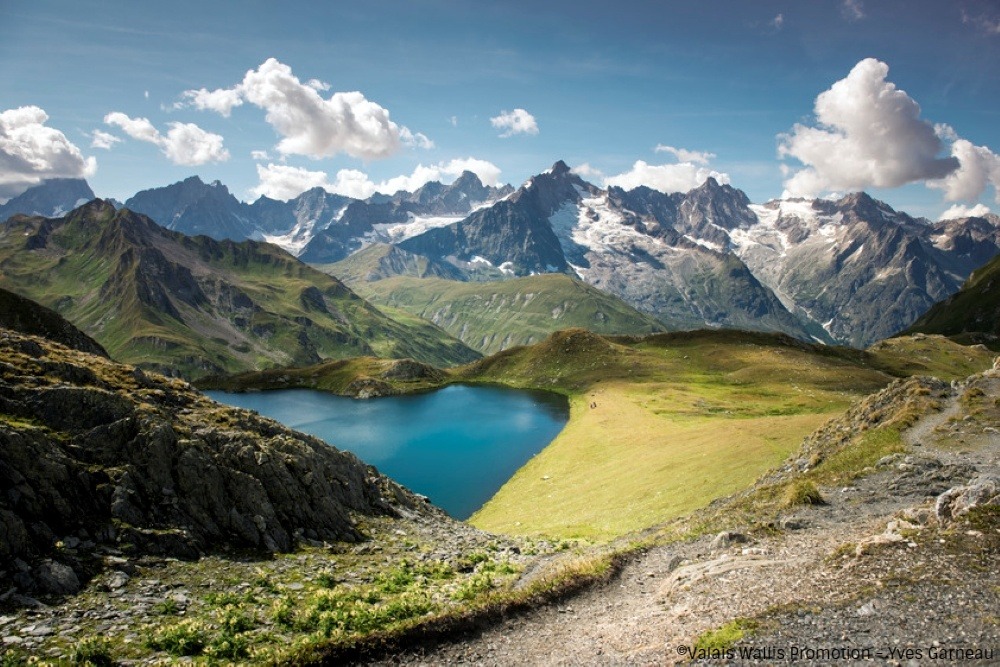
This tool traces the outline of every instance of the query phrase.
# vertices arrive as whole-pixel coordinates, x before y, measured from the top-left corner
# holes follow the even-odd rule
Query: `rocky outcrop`
[[[935,514],[942,525],[950,524],[964,515],[974,508],[985,505],[1000,505],[1000,478],[992,475],[982,475],[972,480],[968,485],[952,488],[940,495],[935,504]]]
[[[72,325],[56,312],[7,290],[0,289],[0,326],[42,337],[72,348],[92,354],[107,357],[107,353],[101,345]]]
[[[365,538],[357,523],[358,517],[418,513],[435,515],[438,511],[351,455],[250,412],[220,406],[183,383],[6,329],[0,331],[0,581],[26,592],[71,593],[99,567],[98,555],[116,552],[194,557],[202,553],[240,549],[268,552],[291,550],[299,540],[356,541]],[[423,371],[406,364],[397,369],[407,375]]]

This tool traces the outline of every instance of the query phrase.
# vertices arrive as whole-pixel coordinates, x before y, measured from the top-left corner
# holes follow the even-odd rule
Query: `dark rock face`
[[[107,353],[101,345],[69,323],[57,313],[30,300],[0,288],[0,326],[49,339],[75,349],[92,354],[107,357]],[[41,347],[37,351],[41,354]]]
[[[25,568],[0,567],[0,577],[28,592],[73,593],[94,570],[97,556],[110,550],[189,557],[212,551],[247,549],[269,552],[292,549],[302,535],[325,541],[357,541],[364,537],[355,524],[358,516],[393,515],[401,511],[436,514],[436,510],[353,456],[252,413],[217,405],[180,380],[171,380],[10,330],[0,329],[0,546],[0,563],[24,562]],[[421,366],[401,365],[397,371],[408,376],[425,372]]]

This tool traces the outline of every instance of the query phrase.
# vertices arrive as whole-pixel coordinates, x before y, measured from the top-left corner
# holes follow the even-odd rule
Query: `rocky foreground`
[[[308,651],[467,604],[507,582],[552,545],[500,539],[449,519],[443,512],[349,454],[253,413],[216,404],[183,381],[156,375],[40,337],[0,328],[0,660],[17,665],[31,657],[103,664],[201,656],[225,662],[284,660],[297,651]]]
[[[650,548],[640,551],[613,579],[578,596],[433,647],[421,647],[383,660],[381,664],[573,665],[756,664],[950,664],[995,665],[1000,658],[1000,371],[994,370],[951,385],[929,377],[900,381],[865,399],[807,439],[800,453],[749,490],[663,529]],[[700,533],[700,538],[676,541],[678,537]]]

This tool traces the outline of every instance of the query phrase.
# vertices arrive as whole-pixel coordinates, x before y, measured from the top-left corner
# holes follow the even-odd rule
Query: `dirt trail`
[[[651,549],[626,566],[616,579],[557,605],[540,608],[447,643],[392,656],[378,664],[581,665],[662,665],[688,661],[688,650],[698,636],[735,618],[771,613],[766,640],[784,648],[834,642],[859,647],[905,646],[909,642],[963,642],[994,647],[996,660],[1000,662],[1000,627],[973,618],[993,618],[1000,605],[1000,578],[995,567],[975,581],[954,568],[964,566],[931,539],[927,544],[898,539],[883,550],[887,522],[901,509],[930,504],[941,489],[964,483],[978,471],[1000,473],[1000,436],[992,424],[979,424],[974,435],[978,446],[969,453],[931,446],[932,441],[953,436],[961,404],[953,397],[943,410],[923,418],[904,435],[915,455],[842,489],[822,489],[828,505],[804,509],[789,517],[799,528],[756,541],[735,543],[709,537],[694,542]],[[854,556],[857,544],[872,545],[874,555]],[[937,613],[943,607],[961,609],[959,614]],[[993,381],[992,392],[1000,397],[1000,381]],[[897,581],[916,572],[906,587]],[[773,655],[761,664],[784,662]]]

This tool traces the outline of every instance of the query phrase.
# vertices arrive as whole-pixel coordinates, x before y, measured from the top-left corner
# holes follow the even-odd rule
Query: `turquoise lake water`
[[[565,425],[569,412],[566,398],[550,393],[454,385],[431,392],[405,396],[358,400],[305,389],[242,393],[207,391],[207,395],[221,403],[249,409],[276,420],[289,427],[316,436],[337,447],[349,451],[413,491],[423,494],[456,519],[466,519],[487,501],[523,464],[547,445]]]

